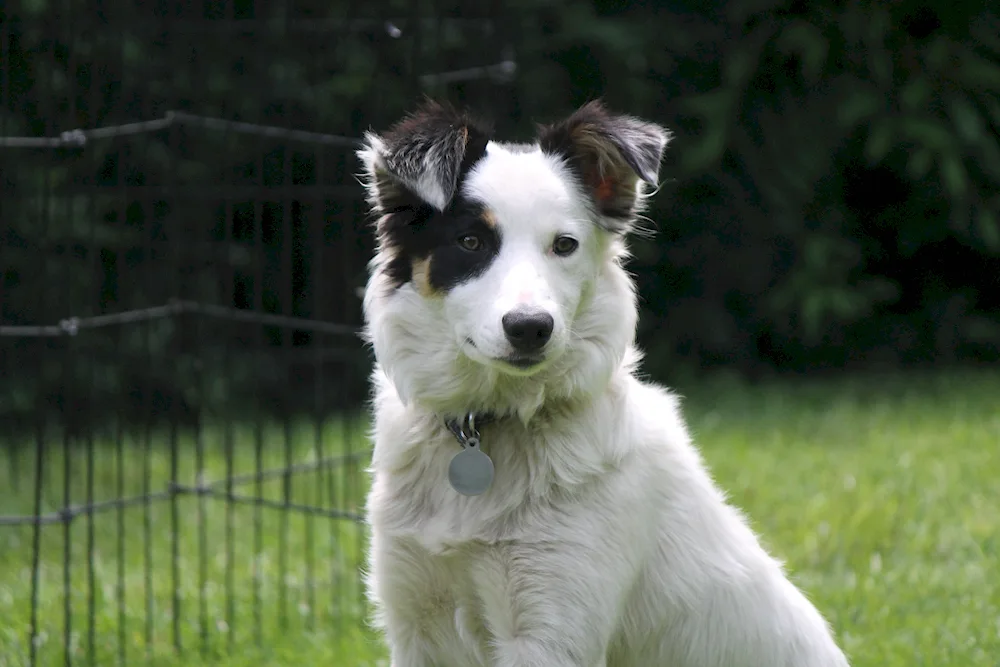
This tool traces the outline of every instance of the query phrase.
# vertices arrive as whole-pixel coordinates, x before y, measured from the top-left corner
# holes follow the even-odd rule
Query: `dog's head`
[[[435,409],[513,411],[526,418],[548,397],[597,392],[623,359],[634,335],[636,315],[631,284],[619,263],[625,251],[623,239],[632,228],[643,201],[645,183],[655,185],[668,132],[653,124],[609,113],[598,103],[587,104],[563,121],[540,129],[534,144],[494,143],[489,128],[448,107],[429,102],[383,135],[368,134],[360,152],[368,198],[377,221],[378,248],[365,298],[366,328],[380,366],[404,400],[418,400]]]

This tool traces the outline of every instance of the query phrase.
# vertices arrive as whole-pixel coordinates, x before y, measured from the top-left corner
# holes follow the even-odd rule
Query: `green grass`
[[[766,545],[785,562],[795,582],[803,587],[831,622],[855,667],[997,667],[1000,663],[1000,374],[969,373],[960,375],[869,377],[835,383],[805,383],[764,388],[702,387],[692,390],[688,408],[694,432],[714,472],[734,503],[746,509]]]
[[[695,436],[718,482],[747,514],[769,548],[786,562],[791,575],[829,618],[856,667],[997,667],[1000,663],[1000,374],[964,373],[750,386],[719,382],[679,388]],[[254,507],[233,509],[233,622],[226,631],[226,505],[219,499],[179,498],[182,657],[175,656],[172,640],[171,505],[165,501],[150,508],[154,640],[147,650],[142,506],[124,510],[127,663],[174,667],[326,664],[347,667],[378,664],[383,655],[376,638],[362,630],[363,603],[355,573],[365,538],[354,523],[261,509],[261,549],[255,543]],[[32,528],[0,527],[0,665],[24,665],[28,606]],[[117,607],[117,514],[113,511],[94,519],[97,665],[115,665],[119,627]],[[43,528],[40,612],[45,639],[39,646],[41,665],[63,664],[63,527],[54,525]],[[363,461],[329,471],[296,474],[289,485],[292,502],[359,511],[364,489]],[[87,654],[87,517],[74,520],[71,537],[72,650],[80,665]],[[33,511],[31,451],[20,462],[20,491],[0,490],[0,515]],[[95,497],[117,495],[114,438],[96,443]],[[205,516],[207,638],[202,653],[199,632],[199,501]],[[61,506],[64,461],[53,441],[44,507],[49,511]],[[332,426],[324,431],[324,454],[363,449],[363,437]],[[169,478],[169,451],[158,434],[151,449],[152,489],[161,491]],[[205,438],[205,466],[209,479],[224,478],[223,438],[216,432]],[[128,494],[142,490],[143,450],[132,447],[124,470]],[[252,433],[236,434],[237,473],[254,470]],[[305,431],[292,433],[294,461],[316,458],[315,434]],[[281,431],[267,433],[264,467],[279,466],[285,458]],[[71,468],[72,498],[83,499],[86,487],[85,455],[78,452]],[[193,443],[182,439],[183,461],[178,478],[188,484],[194,477]],[[285,615],[281,613],[278,567],[283,543],[287,569]],[[252,617],[255,560],[262,619],[259,634]],[[282,478],[262,483],[267,498],[282,499]],[[240,491],[253,496],[253,483]]]

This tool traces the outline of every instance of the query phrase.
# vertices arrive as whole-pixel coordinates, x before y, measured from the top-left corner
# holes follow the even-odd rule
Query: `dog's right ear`
[[[449,106],[427,100],[419,109],[399,122],[382,136],[367,132],[358,155],[364,167],[364,182],[373,211],[378,214],[388,213],[413,204],[414,198],[442,212],[453,199],[464,171],[484,154],[491,132],[489,128]]]

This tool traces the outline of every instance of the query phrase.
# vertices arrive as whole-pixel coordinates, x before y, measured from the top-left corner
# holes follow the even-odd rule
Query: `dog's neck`
[[[637,359],[630,348],[624,359],[605,381],[585,392],[565,393],[562,387],[544,386],[540,392],[537,386],[525,384],[521,392],[515,386],[505,386],[497,397],[505,400],[483,400],[467,394],[466,400],[454,395],[442,400],[427,400],[423,397],[410,395],[409,400],[402,400],[415,412],[447,426],[449,422],[461,423],[471,415],[480,426],[504,423],[517,423],[527,429],[552,417],[565,417],[587,411],[617,383],[632,373]],[[529,395],[537,396],[537,400],[522,400]],[[397,395],[403,398],[397,387]]]
[[[453,393],[424,393],[424,387],[402,384],[393,381],[384,367],[377,367],[373,377],[378,391],[388,391],[395,395],[409,413],[409,418],[447,426],[449,421],[460,423],[471,413],[479,425],[509,423],[529,429],[534,425],[550,419],[570,417],[588,412],[601,397],[614,390],[614,386],[633,373],[641,357],[630,345],[621,361],[605,381],[589,387],[589,391],[579,391],[577,386],[543,386],[541,391],[530,383],[519,387],[514,385],[483,387],[484,391],[465,391],[461,394]],[[532,400],[523,400],[530,395],[538,397]],[[477,387],[474,381],[470,387]]]

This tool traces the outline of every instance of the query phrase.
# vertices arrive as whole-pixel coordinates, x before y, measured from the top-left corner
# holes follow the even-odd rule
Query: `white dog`
[[[686,431],[675,396],[636,377],[640,355],[633,344],[638,312],[633,285],[624,268],[625,240],[642,205],[644,183],[655,184],[669,134],[660,127],[588,104],[560,123],[542,128],[531,145],[492,142],[489,132],[463,113],[429,102],[382,136],[368,134],[360,153],[368,195],[377,223],[378,246],[365,296],[367,334],[376,354],[373,483],[368,502],[371,537],[368,585],[378,627],[385,631],[394,667],[844,667],[848,664],[821,615],[790,581],[713,482]]]

